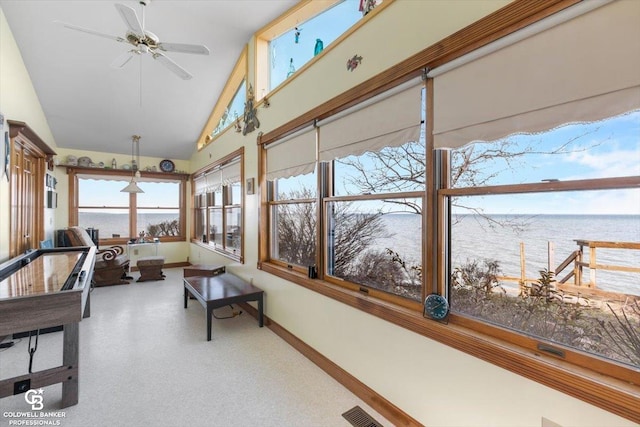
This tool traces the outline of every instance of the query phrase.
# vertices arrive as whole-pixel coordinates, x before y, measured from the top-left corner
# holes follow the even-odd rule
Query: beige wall
[[[431,426],[540,426],[542,416],[564,426],[629,426],[633,423],[394,325],[256,269],[258,228],[258,195],[245,196],[245,263],[241,266],[196,245],[176,243],[175,258],[190,256],[191,262],[226,263],[231,271],[251,279],[266,291],[266,312],[270,317],[423,424]],[[270,99],[271,107],[257,112],[261,122],[260,131],[266,132],[387,68],[508,2],[482,0],[436,1],[398,0],[337,48],[320,57],[306,73],[298,76]],[[26,121],[49,143],[54,144],[36,97],[0,9],[0,108],[9,118]],[[245,147],[245,178],[257,177],[257,161],[256,132],[243,136],[232,131],[226,133],[191,159],[190,170],[195,170],[241,147]],[[0,183],[0,261],[8,255],[8,187],[3,177]],[[66,208],[66,174],[62,168],[56,168],[60,201],[54,218],[55,228],[65,227],[68,219]],[[114,156],[107,153],[90,153],[57,149],[63,159],[67,154],[88,155],[95,161],[110,161]],[[346,71],[345,62],[355,54],[363,55],[363,63],[353,72]],[[120,164],[127,156],[116,157]],[[187,168],[181,163],[177,163],[177,169]]]
[[[16,44],[3,12],[0,7],[0,112],[5,115],[5,119],[21,121],[27,123],[52,149],[56,150],[56,144],[37,96],[23,62],[21,54]],[[4,160],[0,160],[0,183],[0,262],[9,258],[9,187],[8,182],[4,175]],[[54,209],[45,209],[45,232],[48,238],[52,236],[56,213]],[[4,141],[0,141],[1,152],[4,158]]]
[[[190,255],[192,263],[226,263],[229,270],[249,279],[266,291],[266,314],[302,340],[422,423],[429,426],[540,426],[542,416],[563,426],[628,426],[632,423],[600,409],[404,329],[373,316],[256,269],[257,254],[259,195],[245,196],[245,263],[241,265],[195,245],[191,245]],[[262,132],[267,132],[395,64],[507,3],[503,1],[418,1],[398,0],[340,45],[324,54],[305,72],[292,78],[281,90],[269,97],[271,108],[257,110]],[[257,131],[244,137],[230,130],[191,158],[193,171],[241,147],[245,146],[245,176],[257,178]],[[346,60],[355,54],[363,56],[362,64],[353,72],[346,71]],[[249,65],[253,68],[254,42],[249,42]]]

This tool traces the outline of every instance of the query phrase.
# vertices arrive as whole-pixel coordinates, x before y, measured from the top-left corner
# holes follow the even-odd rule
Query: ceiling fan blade
[[[144,37],[144,31],[140,22],[134,9],[128,6],[121,4],[114,4],[126,25],[129,31],[139,36]]]
[[[114,40],[120,42],[126,42],[126,40],[119,36],[115,36],[99,32],[89,29],[71,24],[60,21],[54,21],[54,22],[62,25],[67,28],[75,30],[102,37]]]
[[[189,44],[175,43],[165,43],[163,42],[158,44],[158,48],[163,51],[186,53],[195,54],[208,55],[210,52],[206,46],[202,45]]]
[[[133,58],[134,54],[138,53],[139,52],[135,50],[131,50],[129,51],[124,53],[118,56],[110,65],[113,68],[122,68]]]
[[[156,51],[152,53],[153,58],[157,60],[161,63],[171,71],[184,80],[188,80],[192,78],[192,75],[183,68],[181,67],[172,60],[159,52]]]

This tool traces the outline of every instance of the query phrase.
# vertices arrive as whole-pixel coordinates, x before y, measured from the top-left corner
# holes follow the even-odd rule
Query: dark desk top
[[[224,273],[216,276],[208,277],[197,276],[184,278],[184,282],[194,289],[206,301],[220,300],[254,294],[262,293],[264,291],[230,273]]]

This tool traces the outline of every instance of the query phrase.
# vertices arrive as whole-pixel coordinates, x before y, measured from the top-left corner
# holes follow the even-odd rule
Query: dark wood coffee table
[[[257,301],[258,305],[258,318],[259,326],[263,328],[263,299],[264,291],[258,288],[238,277],[230,273],[224,273],[219,275],[208,277],[198,276],[186,277],[183,279],[184,287],[184,308],[186,309],[188,305],[189,294],[193,295],[202,305],[206,309],[207,321],[207,341],[211,341],[212,310],[222,307],[235,303],[253,301]]]

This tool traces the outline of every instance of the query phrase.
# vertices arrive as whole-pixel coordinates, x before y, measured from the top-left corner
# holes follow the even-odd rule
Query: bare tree
[[[582,147],[577,144],[583,137],[596,131],[592,130],[572,137],[559,146],[549,150],[538,150],[535,143],[523,144],[513,138],[505,139],[490,143],[471,144],[451,151],[451,187],[477,187],[490,185],[500,175],[508,170],[515,171],[523,167],[533,167],[527,163],[526,155],[556,155],[583,152],[589,150],[602,143],[590,143]],[[400,192],[422,190],[426,184],[426,148],[424,142],[413,141],[398,147],[388,147],[376,152],[367,152],[363,156],[341,159],[336,161],[353,169],[357,172],[349,175],[345,180],[345,184],[353,186],[361,193]],[[415,213],[421,213],[421,207],[413,205],[408,205]],[[494,168],[499,162],[503,163],[502,167]]]
[[[314,203],[293,203],[291,204],[282,204],[277,207],[277,231],[278,235],[277,242],[278,258],[292,264],[304,266],[316,265],[316,208]],[[302,189],[304,190],[291,192],[291,194],[281,196],[280,199],[308,199],[312,197],[310,189]]]
[[[334,225],[330,238],[330,245],[334,250],[333,255],[332,274],[342,278],[353,268],[353,264],[356,258],[361,255],[379,238],[386,236],[386,229],[380,213],[363,213],[355,212],[351,203],[337,203],[332,206],[331,218]],[[277,209],[277,224],[278,236],[277,241],[279,258],[293,264],[306,266],[315,264],[316,246],[316,204],[309,202],[280,204]],[[290,192],[279,196],[279,200],[310,200],[315,196],[310,189],[304,189]]]
[[[353,212],[351,203],[339,203],[333,205],[332,221],[334,225],[330,238],[330,245],[333,249],[334,256],[333,257],[332,274],[338,277],[347,277],[353,270],[354,261],[375,243],[376,239],[381,238],[386,236],[386,228],[383,222],[381,213],[359,213]]]
[[[161,222],[157,224],[149,224],[147,227],[147,234],[154,237],[167,236],[175,236],[179,235],[179,223],[177,219],[175,220],[168,220]]]

